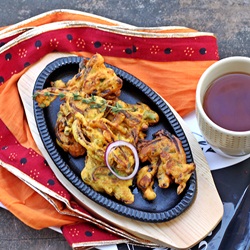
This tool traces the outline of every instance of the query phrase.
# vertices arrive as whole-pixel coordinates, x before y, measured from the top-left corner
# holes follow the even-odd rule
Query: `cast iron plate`
[[[68,180],[79,190],[85,195],[97,203],[121,215],[145,222],[163,222],[174,218],[182,213],[191,204],[196,192],[196,174],[193,173],[185,189],[182,194],[178,196],[176,192],[177,185],[173,184],[167,189],[163,189],[159,188],[156,180],[154,187],[157,197],[154,201],[148,201],[143,198],[136,186],[132,186],[131,189],[135,197],[134,203],[130,205],[123,204],[112,197],[106,195],[95,191],[81,180],[80,175],[81,171],[84,167],[84,157],[74,158],[62,151],[55,141],[55,137],[54,128],[60,103],[59,98],[48,107],[44,109],[39,108],[34,100],[34,113],[39,132],[45,148],[57,167]],[[123,79],[123,87],[120,99],[129,103],[143,102],[160,115],[160,122],[155,126],[149,128],[147,135],[147,139],[152,139],[152,134],[160,129],[166,129],[180,139],[187,156],[187,163],[193,162],[192,153],[183,130],[175,116],[167,105],[158,94],[142,82],[130,74],[116,67],[106,64],[108,67],[112,68],[119,77]],[[33,92],[43,89],[50,86],[50,82],[59,79],[67,81],[71,78],[78,72],[79,64],[82,58],[73,56],[60,58],[47,65],[41,72],[36,81]]]

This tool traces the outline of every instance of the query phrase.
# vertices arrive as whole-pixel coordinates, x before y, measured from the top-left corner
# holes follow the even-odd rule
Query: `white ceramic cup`
[[[203,108],[203,104],[204,96],[207,90],[216,79],[224,75],[231,73],[241,73],[250,74],[250,58],[247,57],[237,56],[222,59],[210,66],[202,75],[198,83],[196,93],[196,116],[199,127],[204,138],[211,146],[215,151],[221,155],[229,157],[237,157],[245,155],[250,154],[250,130],[241,132],[228,130],[219,126],[212,121],[206,114]],[[239,120],[234,122],[240,122]]]

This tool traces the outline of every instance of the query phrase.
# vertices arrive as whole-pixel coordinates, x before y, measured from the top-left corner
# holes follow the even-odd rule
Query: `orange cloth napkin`
[[[213,34],[201,32],[186,27],[163,27],[151,29],[140,28],[86,13],[67,10],[55,10],[32,18],[17,24],[0,29],[0,115],[1,127],[7,130],[0,130],[0,165],[0,201],[17,217],[28,225],[36,229],[54,226],[63,227],[66,238],[72,246],[76,244],[68,232],[78,229],[74,226],[88,221],[91,228],[99,225],[87,211],[83,211],[79,208],[80,212],[76,213],[66,207],[64,201],[65,197],[60,192],[66,193],[66,199],[73,202],[73,198],[61,187],[57,190],[52,188],[48,183],[38,177],[35,160],[27,169],[16,151],[29,154],[26,159],[37,157],[42,161],[42,156],[34,141],[26,119],[24,111],[17,87],[18,80],[30,67],[48,53],[55,52],[68,52],[89,57],[95,53],[103,54],[106,62],[122,69],[134,75],[156,91],[171,104],[182,117],[194,110],[196,85],[204,70],[219,59],[216,39]],[[103,243],[107,244],[131,241],[135,242],[139,240],[118,229],[111,229],[111,235],[102,235]],[[40,190],[40,185],[52,190],[59,198],[58,200]],[[77,245],[81,241],[87,242],[91,241],[88,236],[86,239],[78,239]],[[6,154],[7,145],[13,146],[13,150]],[[27,176],[36,181],[31,184],[27,180]],[[97,236],[94,242],[87,244],[93,246],[98,240]],[[102,230],[98,228],[100,237]],[[107,229],[108,225],[101,226]],[[50,177],[56,182],[55,177]],[[49,170],[45,173],[50,174]],[[74,229],[70,228],[72,224]]]

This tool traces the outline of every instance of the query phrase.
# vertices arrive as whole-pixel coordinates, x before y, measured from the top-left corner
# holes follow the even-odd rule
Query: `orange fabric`
[[[0,31],[6,28],[7,27],[9,26],[2,26],[4,27],[0,27]]]
[[[7,84],[2,85],[0,88],[0,117],[5,123],[5,124],[13,134],[15,134],[16,139],[25,147],[34,149],[36,152],[40,152],[35,143],[31,134],[25,115],[25,111],[24,111],[17,87],[17,82],[20,77],[28,68],[17,74],[13,75],[13,77],[9,80]]]
[[[61,226],[79,221],[80,220],[72,216],[60,215],[49,202],[22,181],[0,166],[0,200],[12,213],[26,224],[32,228],[39,229],[54,226],[60,227]]]
[[[168,101],[174,108],[178,109],[179,114],[184,116],[194,108],[194,97],[197,81],[204,70],[216,61],[197,61],[155,62],[151,62],[139,59],[115,58],[117,57],[106,56],[105,61],[122,69],[134,75],[152,88],[161,95],[166,91],[169,97]],[[11,212],[30,226],[37,229],[52,226],[60,226],[75,222],[79,219],[65,215],[61,215],[43,198],[35,191],[2,167],[0,167],[0,200]],[[25,70],[15,75],[0,87],[0,117],[15,136],[19,143],[28,148],[33,148],[37,153],[39,151],[33,139],[26,119],[21,100],[18,93],[17,86],[17,82],[20,77],[25,71]],[[31,22],[22,23],[14,28],[33,26],[38,26],[47,23],[65,20],[82,20],[111,25],[118,25],[110,21],[91,16],[61,12],[55,12],[32,20]],[[195,32],[193,29],[184,28],[182,29],[173,29],[158,31],[158,33]],[[170,83],[173,81],[181,87],[182,91],[176,95],[175,85]],[[80,55],[91,56],[90,53],[76,53]],[[43,218],[38,221],[37,218]]]
[[[59,227],[79,221],[81,220],[73,216],[61,215],[55,209],[48,201],[26,184],[4,168],[0,166],[0,200],[5,207],[26,224],[35,229],[39,229],[54,226]],[[5,124],[13,134],[15,134],[16,139],[25,147],[34,149],[36,152],[40,152],[35,143],[32,136],[27,122],[22,104],[17,87],[17,82],[20,77],[27,69],[19,73],[14,75],[8,82],[0,87],[0,117],[5,123]],[[43,218],[40,220],[36,219],[38,218]],[[60,206],[63,207],[63,202]]]

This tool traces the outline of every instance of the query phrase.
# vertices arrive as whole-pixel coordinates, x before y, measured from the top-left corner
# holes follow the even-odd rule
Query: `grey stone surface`
[[[202,0],[198,1],[192,0],[99,0],[15,0],[17,1],[1,0],[0,26],[10,25],[47,11],[55,9],[73,9],[87,12],[99,15],[137,26],[146,26],[150,27],[157,26],[184,26],[201,31],[212,32],[217,36],[219,47],[219,53],[221,58],[236,55],[250,56],[250,0],[230,0],[210,1]],[[70,249],[63,237],[59,234],[48,229],[37,231],[26,226],[7,211],[0,209],[0,249]]]

